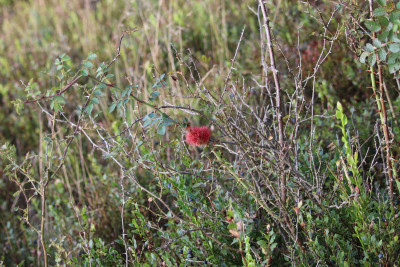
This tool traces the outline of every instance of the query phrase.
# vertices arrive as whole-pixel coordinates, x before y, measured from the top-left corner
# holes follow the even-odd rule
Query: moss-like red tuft
[[[188,126],[186,133],[186,141],[189,145],[198,146],[206,144],[209,142],[211,135],[211,131],[207,126],[197,127],[192,127]]]

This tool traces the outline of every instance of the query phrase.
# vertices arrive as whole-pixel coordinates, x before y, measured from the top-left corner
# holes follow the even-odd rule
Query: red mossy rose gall
[[[211,137],[211,131],[207,126],[195,127],[188,126],[186,130],[186,141],[189,145],[198,146],[204,145],[208,143]]]

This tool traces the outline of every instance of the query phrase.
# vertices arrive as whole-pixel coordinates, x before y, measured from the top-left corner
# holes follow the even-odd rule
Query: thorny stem
[[[276,104],[276,109],[278,128],[279,143],[281,151],[280,156],[281,161],[283,156],[284,143],[283,130],[283,126],[281,116],[281,98],[280,94],[281,90],[278,74],[278,71],[275,64],[274,50],[273,50],[270,31],[269,24],[269,20],[266,8],[262,0],[259,0],[259,4],[260,4],[264,19],[264,26],[266,34],[268,50],[269,50],[269,54],[271,65],[275,86],[276,92],[276,96],[275,100]],[[281,167],[281,175],[280,179],[281,183],[281,199],[284,204],[286,201],[286,180],[285,175]]]
[[[82,77],[85,77],[81,75],[80,75],[75,78],[63,89],[59,92],[53,95],[47,96],[42,96],[36,99],[27,100],[22,103],[32,103],[37,102],[41,100],[53,98],[57,96],[61,95],[65,92],[71,87]]]
[[[375,78],[374,70],[373,66],[370,66],[370,71],[372,87],[373,91],[375,95],[379,114],[383,133],[385,138],[386,160],[387,170],[389,182],[389,192],[391,204],[393,207],[394,205],[393,184],[393,180],[397,178],[396,172],[392,170],[392,163],[390,147],[390,140],[388,127],[387,122],[387,115],[384,98],[384,93],[382,72],[382,68],[380,63],[380,59],[378,53],[376,53],[376,56],[378,68],[379,90],[379,96],[377,93],[377,88]],[[370,13],[371,19],[373,16],[373,7],[372,0],[369,0]],[[373,35],[373,39],[377,38],[376,37],[376,33],[374,31]],[[394,172],[395,178],[393,175]]]
[[[274,50],[273,50],[267,10],[264,4],[263,0],[259,0],[259,4],[263,13],[264,23],[265,33],[266,31],[267,44],[269,52],[270,63],[273,75],[275,86],[276,97],[275,98],[277,122],[278,126],[278,131],[280,151],[279,159],[280,163],[280,179],[281,201],[283,206],[285,205],[286,201],[286,177],[284,171],[284,167],[283,160],[285,152],[284,141],[283,129],[281,109],[281,98],[280,94],[281,92],[281,88],[277,70],[275,62]],[[296,238],[293,227],[292,222],[287,214],[283,217],[295,241],[301,250],[304,251],[304,248],[300,239]],[[285,207],[281,208],[285,211]]]

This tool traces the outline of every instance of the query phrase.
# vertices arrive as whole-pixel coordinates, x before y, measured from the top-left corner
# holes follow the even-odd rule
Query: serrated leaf
[[[167,118],[163,118],[162,121],[162,125],[166,126],[173,125],[174,123],[172,119],[168,117]]]
[[[374,66],[376,62],[376,56],[375,54],[371,54],[368,58],[368,63],[370,66]]]
[[[381,27],[379,23],[371,20],[365,22],[365,26],[371,31],[374,32],[376,32],[380,31]]]
[[[385,6],[386,6],[386,0],[378,0],[376,1],[380,4],[378,5]]]
[[[100,96],[101,95],[101,91],[99,90],[97,90],[92,93],[95,95]]]
[[[392,34],[390,38],[390,41],[397,43],[400,43],[400,40],[396,34]]]
[[[381,42],[386,43],[388,40],[389,32],[386,31],[381,33],[378,35],[378,38]]]
[[[388,64],[394,64],[399,56],[398,54],[390,54],[387,61]]]
[[[378,48],[382,47],[382,44],[379,39],[375,38],[373,41],[373,45]]]
[[[365,47],[365,50],[368,52],[374,52],[375,48],[372,44],[368,43],[367,43]]]
[[[99,100],[95,97],[94,97],[90,100],[95,104],[99,104]]]
[[[373,15],[376,16],[382,16],[386,13],[386,9],[381,7],[380,8],[376,8],[373,12]]]
[[[379,16],[381,17],[377,17],[377,20],[382,27],[387,27],[389,24],[389,19],[385,16]]]
[[[378,51],[378,55],[381,61],[385,61],[386,59],[387,53],[385,49],[381,49]]]
[[[398,71],[399,69],[400,71],[400,63],[393,63],[395,64],[390,64],[388,65],[389,69],[389,72],[392,74]]]
[[[394,43],[396,44],[389,44],[388,47],[390,52],[394,53],[398,53],[400,50],[400,44]]]
[[[390,19],[391,22],[395,22],[398,18],[399,20],[400,15],[400,11],[393,11],[390,15],[389,19]]]
[[[367,56],[368,58],[369,53],[367,52],[363,52],[360,57],[360,61],[361,63],[365,63],[366,61]]]

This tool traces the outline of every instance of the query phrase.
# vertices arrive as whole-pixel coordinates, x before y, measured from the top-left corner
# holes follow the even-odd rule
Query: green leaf
[[[367,52],[363,52],[360,57],[360,61],[361,63],[365,63],[366,61],[367,56],[368,58],[369,53]]]
[[[386,59],[387,53],[385,49],[381,49],[378,51],[378,55],[381,61],[385,61]]]
[[[385,43],[386,42],[388,41],[389,33],[388,31],[385,31],[381,33],[377,36],[380,41]]]
[[[121,94],[121,98],[125,97],[128,91],[126,88]]]
[[[115,109],[117,104],[115,101],[114,104],[113,102],[109,108],[109,113],[112,113]]]
[[[400,44],[396,43],[392,44],[389,44],[388,47],[390,52],[394,53],[398,53],[400,50]]]
[[[98,104],[99,104],[99,100],[95,97],[93,97],[91,101],[93,102],[91,103]]]
[[[376,8],[373,12],[374,16],[381,16],[385,15],[386,11],[386,9],[381,7],[380,8]]]
[[[390,54],[387,61],[388,64],[392,64],[396,63],[397,60],[399,56],[398,54]]]
[[[118,108],[120,108],[123,103],[121,99],[119,102],[118,100],[117,107]]]
[[[381,41],[377,38],[376,37],[373,41],[373,45],[378,48],[382,47],[382,45]]]
[[[173,120],[166,115],[167,114],[162,114],[162,125],[167,126],[172,125],[174,124]]]
[[[89,61],[85,61],[83,65],[84,65],[85,68],[89,68],[93,67],[93,63]]]
[[[340,120],[343,118],[343,114],[341,108],[342,110],[342,107],[340,103],[340,102],[337,103],[336,118]]]
[[[380,24],[374,21],[367,21],[366,20],[365,25],[369,30],[373,32],[377,32],[380,31],[381,27]]]
[[[93,53],[89,55],[88,58],[89,60],[93,60],[93,59],[97,58],[97,55],[94,53]]]
[[[93,109],[94,105],[91,103],[89,104],[88,105],[85,110],[89,115],[90,115]]]
[[[58,95],[57,97],[56,95],[54,99],[60,104],[65,104],[66,103],[65,99],[61,96]]]
[[[370,66],[374,66],[376,62],[376,56],[375,54],[371,54],[368,58],[368,63]]]
[[[236,223],[232,223],[228,225],[227,228],[229,230],[236,230],[237,228],[237,224]]]
[[[389,69],[389,72],[392,74],[398,71],[399,69],[400,71],[400,63],[393,63],[395,64],[390,64],[388,65]]]
[[[378,5],[385,6],[386,6],[386,0],[378,0],[376,1],[380,4]]]
[[[391,37],[390,41],[397,43],[400,43],[400,40],[396,34],[393,34]]]
[[[385,16],[379,16],[381,17],[377,17],[377,20],[382,27],[386,27],[389,26],[389,21],[387,17]]]
[[[92,93],[95,95],[100,96],[102,94],[100,90],[97,90]]]
[[[87,69],[82,69],[81,72],[82,76],[88,76],[89,74]]]
[[[153,96],[149,99],[152,101],[156,100],[159,96],[161,94],[157,91],[153,91],[155,92],[152,92],[151,96]]]
[[[104,88],[107,86],[103,83],[101,83],[97,85],[97,88],[100,89]]]
[[[161,126],[158,130],[158,134],[163,135],[166,133],[166,127],[165,126]]]
[[[397,186],[399,192],[400,190],[400,181],[396,179],[395,182],[396,180],[396,184]]]
[[[365,50],[368,52],[374,52],[375,47],[371,44],[369,43],[367,43],[365,47]]]
[[[393,11],[390,15],[389,19],[390,19],[391,22],[395,22],[398,18],[399,20],[400,15],[400,11]]]

